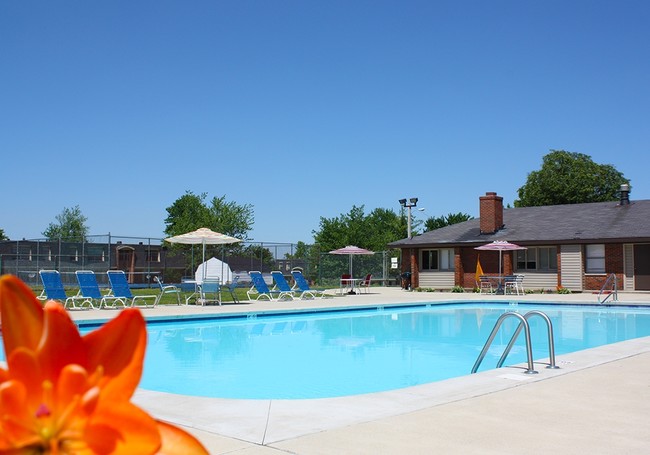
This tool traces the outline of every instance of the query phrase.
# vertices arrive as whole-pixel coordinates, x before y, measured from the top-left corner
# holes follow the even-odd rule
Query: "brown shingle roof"
[[[393,242],[388,246],[397,248],[411,246],[421,247],[432,246],[455,246],[487,243],[496,240],[506,240],[516,243],[529,244],[610,242],[650,242],[650,200],[633,201],[628,205],[620,205],[618,201],[608,202],[517,208],[504,209],[504,227],[493,234],[480,234],[480,219],[475,219],[427,232],[409,239]]]

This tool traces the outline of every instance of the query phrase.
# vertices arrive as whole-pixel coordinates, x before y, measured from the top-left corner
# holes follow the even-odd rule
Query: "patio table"
[[[350,288],[349,292],[346,294],[355,295],[358,293],[355,291],[356,283],[362,279],[356,278],[341,278],[340,281],[340,293],[343,294],[345,289]]]

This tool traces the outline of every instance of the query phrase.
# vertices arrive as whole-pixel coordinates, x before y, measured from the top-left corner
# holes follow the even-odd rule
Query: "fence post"
[[[110,270],[111,268],[111,257],[112,259],[111,250],[112,252],[111,243],[111,235],[109,231],[108,236],[108,265],[107,270]]]

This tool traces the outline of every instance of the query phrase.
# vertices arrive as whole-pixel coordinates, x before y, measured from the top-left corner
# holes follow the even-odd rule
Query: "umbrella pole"
[[[349,294],[356,294],[354,288],[353,273],[353,256],[351,253],[349,256],[349,272],[351,281],[350,282],[351,288],[349,292]]]
[[[501,279],[502,273],[502,252],[500,249],[499,254],[499,276]]]
[[[206,248],[205,237],[202,241],[202,283],[205,281],[206,275],[205,252]]]

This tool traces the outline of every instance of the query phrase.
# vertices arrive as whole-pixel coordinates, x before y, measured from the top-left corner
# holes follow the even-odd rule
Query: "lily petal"
[[[109,453],[113,455],[132,454],[155,454],[161,443],[161,438],[155,420],[142,410],[128,401],[120,403],[105,403],[98,408],[86,430],[84,439],[94,452],[100,454]]]
[[[3,340],[6,354],[22,346],[35,350],[41,338],[44,320],[42,305],[34,295],[30,288],[14,275],[5,275],[0,278],[0,320],[3,325]]]
[[[44,313],[45,315],[41,342],[38,349],[39,361],[45,377],[53,381],[57,378],[61,371],[66,365],[75,364],[85,366],[87,362],[86,350],[77,327],[61,304],[54,301],[50,301],[45,304]]]
[[[0,408],[3,414],[12,415],[15,419],[3,419],[0,423],[0,452],[4,454],[7,451],[26,441],[29,443],[33,440],[32,432],[25,426],[23,422],[31,422],[31,417],[28,412],[29,406],[27,403],[28,399],[27,392],[23,384],[17,381],[6,381],[0,385]]]
[[[207,455],[208,453],[201,443],[193,436],[177,427],[158,420],[157,422],[162,440],[162,446],[156,455]]]
[[[40,393],[43,379],[39,363],[34,353],[28,349],[22,347],[13,351],[10,355],[8,359],[9,370],[8,375],[10,379],[14,379],[22,384],[30,395],[28,397],[32,407],[35,408],[41,401],[42,397]]]
[[[142,373],[146,343],[146,325],[142,315],[138,309],[125,309],[118,316],[98,329],[84,336],[84,341],[88,350],[88,371],[91,372],[101,366],[105,377],[105,383],[102,387],[104,395],[118,399],[129,399],[139,384]]]

